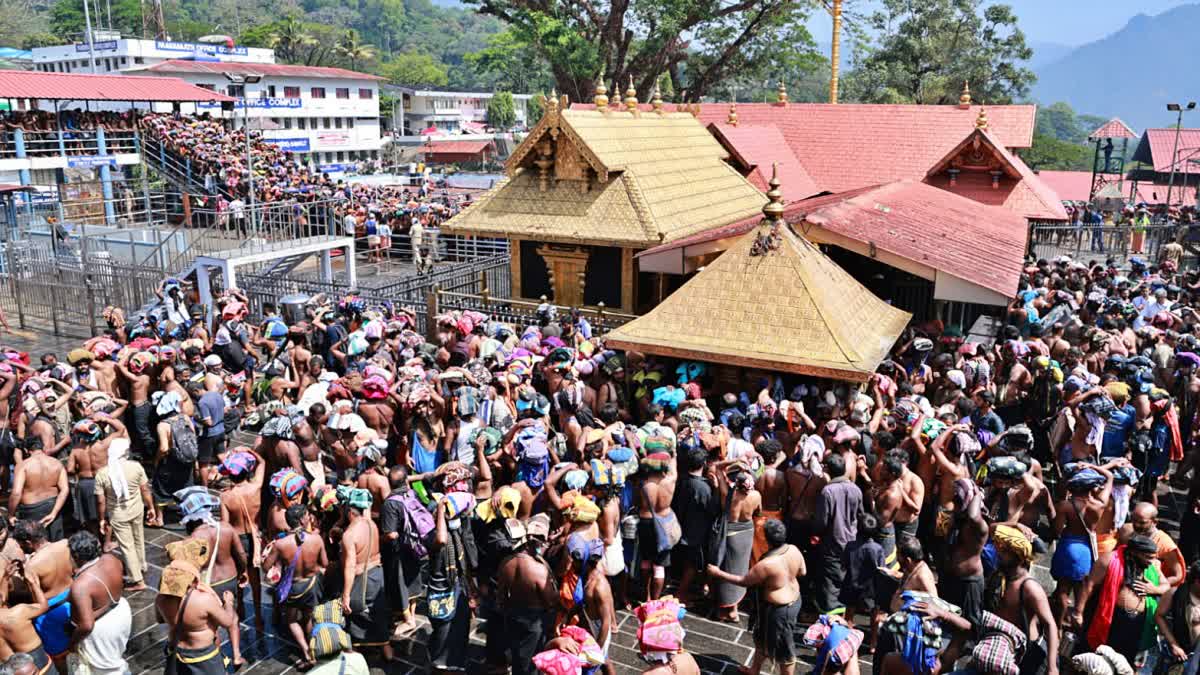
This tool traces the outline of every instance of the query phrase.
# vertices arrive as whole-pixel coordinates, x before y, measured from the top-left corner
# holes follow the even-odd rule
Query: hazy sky
[[[1140,0],[1133,2],[1126,0],[1002,0],[1013,7],[1020,20],[1020,25],[1028,40],[1040,42],[1053,42],[1071,45],[1079,45],[1099,39],[1122,28],[1131,17],[1139,13],[1154,15],[1176,6],[1189,4],[1189,0]],[[818,12],[811,21],[810,29],[818,42],[828,42],[832,24],[826,12]],[[872,6],[871,0],[847,0],[847,5]]]

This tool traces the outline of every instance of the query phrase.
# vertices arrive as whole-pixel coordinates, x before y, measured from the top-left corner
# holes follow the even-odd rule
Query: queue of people
[[[145,588],[147,530],[177,523],[188,536],[171,544],[154,605],[167,628],[167,662],[176,672],[219,673],[244,662],[239,624],[270,625],[299,645],[298,669],[356,674],[394,658],[393,642],[426,639],[432,671],[615,672],[612,648],[624,608],[637,617],[636,645],[647,673],[699,673],[683,621],[689,612],[740,625],[749,616],[755,651],[745,671],[795,673],[804,647],[815,649],[814,670],[857,673],[865,656],[881,675],[1050,673],[1195,672],[1200,619],[1200,486],[1196,447],[1200,376],[1196,281],[1169,261],[1124,269],[1063,258],[1030,262],[994,345],[965,340],[960,329],[934,321],[910,327],[867,383],[858,385],[747,370],[736,383],[718,379],[707,364],[609,350],[585,317],[543,304],[525,325],[504,323],[472,310],[440,314],[428,335],[418,334],[415,314],[397,305],[371,306],[358,297],[312,300],[303,321],[287,323],[271,305],[251,321],[247,298],[234,289],[221,294],[210,326],[177,288],[164,286],[180,328],[168,337],[107,307],[105,331],[64,356],[5,353],[0,365],[0,443],[11,516],[0,595],[8,618],[0,650],[29,655],[36,667],[121,672],[130,623],[126,595]],[[1159,515],[1171,487],[1188,492],[1175,537]],[[482,667],[472,662],[468,643],[476,620],[487,621]],[[1046,565],[1055,583],[1046,588],[1032,571]]]

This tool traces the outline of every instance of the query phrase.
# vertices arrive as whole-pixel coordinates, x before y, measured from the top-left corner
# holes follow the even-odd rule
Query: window
[[[346,128],[349,129],[353,129],[355,126],[355,122],[354,118],[346,118]]]
[[[232,97],[245,97],[245,89],[244,85],[236,84],[230,84],[226,86],[226,94]]]
[[[285,86],[283,90],[285,98],[301,98],[300,87],[296,86]]]
[[[340,151],[336,153],[336,161],[341,162],[345,160],[345,157],[344,152]]]
[[[276,93],[276,85],[268,85],[267,90],[268,98],[276,98],[277,94]]]
[[[325,99],[325,89],[322,87],[313,87],[310,94],[311,98],[318,99]]]
[[[336,88],[335,90],[336,98],[341,99],[349,99],[349,88]]]
[[[137,56],[139,57],[134,57],[134,63],[137,64],[141,64],[145,63],[143,57]]]
[[[326,117],[327,118],[323,118],[323,128],[328,129],[332,128],[332,124],[331,123],[330,118]]]
[[[293,120],[289,117],[284,117],[283,120],[283,127],[286,129],[292,129],[293,125]]]
[[[302,117],[297,119],[297,128],[301,130],[305,130],[307,126],[307,119]]]
[[[373,98],[373,90],[369,88],[359,88],[358,93],[360,99],[369,100]]]
[[[128,65],[128,58],[126,57],[120,57],[120,62],[121,66],[125,66]]]
[[[342,122],[342,118],[338,117],[334,118],[335,128],[340,129],[341,129],[343,125]]]

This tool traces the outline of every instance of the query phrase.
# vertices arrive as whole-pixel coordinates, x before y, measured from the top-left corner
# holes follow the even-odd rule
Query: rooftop
[[[1200,167],[1189,160],[1200,158],[1200,129],[1178,129],[1178,154],[1173,156],[1176,151],[1176,128],[1157,128],[1144,131],[1133,155],[1132,159],[1152,166],[1154,171],[1160,173],[1170,173],[1174,162],[1176,173],[1200,173]]]
[[[417,96],[449,96],[465,98],[492,98],[497,92],[473,92],[430,90],[418,89],[401,85],[388,85],[382,85],[383,90],[391,92],[397,91]],[[514,99],[523,100],[532,99],[534,95],[528,94],[511,93]]]
[[[231,97],[192,85],[178,78],[150,77],[115,75],[53,73],[34,71],[0,70],[0,98],[21,99],[113,101],[126,102],[167,102],[234,101]]]
[[[1106,139],[1125,139],[1138,138],[1136,132],[1119,118],[1113,118],[1089,134],[1089,140]]]
[[[338,68],[276,64],[200,61],[173,59],[140,68],[132,69],[126,72],[170,75],[189,74],[204,74],[223,75],[227,73],[245,75],[260,75],[264,77],[286,77],[320,79],[343,79],[380,81],[386,79],[379,76]]]

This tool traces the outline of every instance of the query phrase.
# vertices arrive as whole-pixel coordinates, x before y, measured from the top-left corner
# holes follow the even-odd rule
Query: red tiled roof
[[[949,274],[1006,296],[1015,294],[1025,255],[1028,227],[1022,216],[1008,209],[981,205],[975,201],[920,182],[905,180],[810,199],[788,205],[783,218],[801,229],[810,224],[856,241],[873,244],[876,248]],[[755,217],[641,252],[638,257],[740,235],[756,226],[762,217]]]
[[[421,148],[427,154],[477,154],[491,147],[494,143],[490,140],[483,140],[479,141],[435,141]]]
[[[837,192],[904,179],[920,180],[933,164],[943,157],[974,129],[980,106],[963,109],[950,105],[802,104],[739,103],[737,109],[739,124],[751,127],[776,126],[795,156],[821,190]],[[986,107],[991,134],[1006,148],[1031,147],[1036,109],[1033,104]],[[706,124],[726,122],[729,110],[728,103],[700,104],[699,119]],[[592,104],[574,104],[580,108],[593,108]],[[675,105],[666,105],[665,110],[674,111]]]
[[[375,80],[387,79],[379,76],[338,68],[276,64],[195,61],[174,59],[165,61],[143,68],[133,69],[128,72],[163,74],[207,74],[222,75],[226,73],[245,75],[258,75],[270,77],[282,77]]]
[[[813,196],[821,191],[792,151],[778,128],[773,126],[732,126],[726,123],[709,124],[709,130],[728,151],[743,171],[748,171],[747,179],[762,191],[766,193],[773,166],[777,166],[785,201],[790,202]]]
[[[1087,201],[1090,195],[1092,174],[1086,171],[1041,171],[1037,175],[1047,187],[1056,192],[1060,200],[1073,201]],[[1167,186],[1161,186],[1144,183],[1138,183],[1136,201],[1154,204],[1165,203],[1165,199]],[[1125,190],[1128,194],[1129,187],[1127,183]]]
[[[1159,128],[1145,130],[1133,155],[1133,159],[1153,166],[1155,172],[1167,174],[1171,172],[1173,154],[1176,150],[1176,129]],[[1200,159],[1200,129],[1179,129],[1177,161],[1175,168],[1176,173],[1200,173],[1200,167],[1189,160]]]
[[[1031,220],[1069,220],[1068,215],[1057,194],[1046,186],[1028,166],[999,143],[989,130],[976,129],[945,156],[930,168],[925,179],[928,183],[985,204],[1007,208],[1018,213]],[[966,170],[961,173],[953,187],[949,185],[949,178],[945,170],[952,160],[977,142],[999,161],[1006,171],[1006,179],[1001,179],[996,188],[992,187],[992,177],[987,173]]]
[[[52,73],[36,71],[2,70],[0,74],[0,98],[20,99],[163,102],[234,101],[230,97],[192,85],[178,78],[148,77],[138,77],[123,75],[107,75]]]
[[[1098,128],[1089,135],[1089,140],[1113,138],[1137,138],[1138,136],[1130,127],[1119,118],[1113,118]]]

